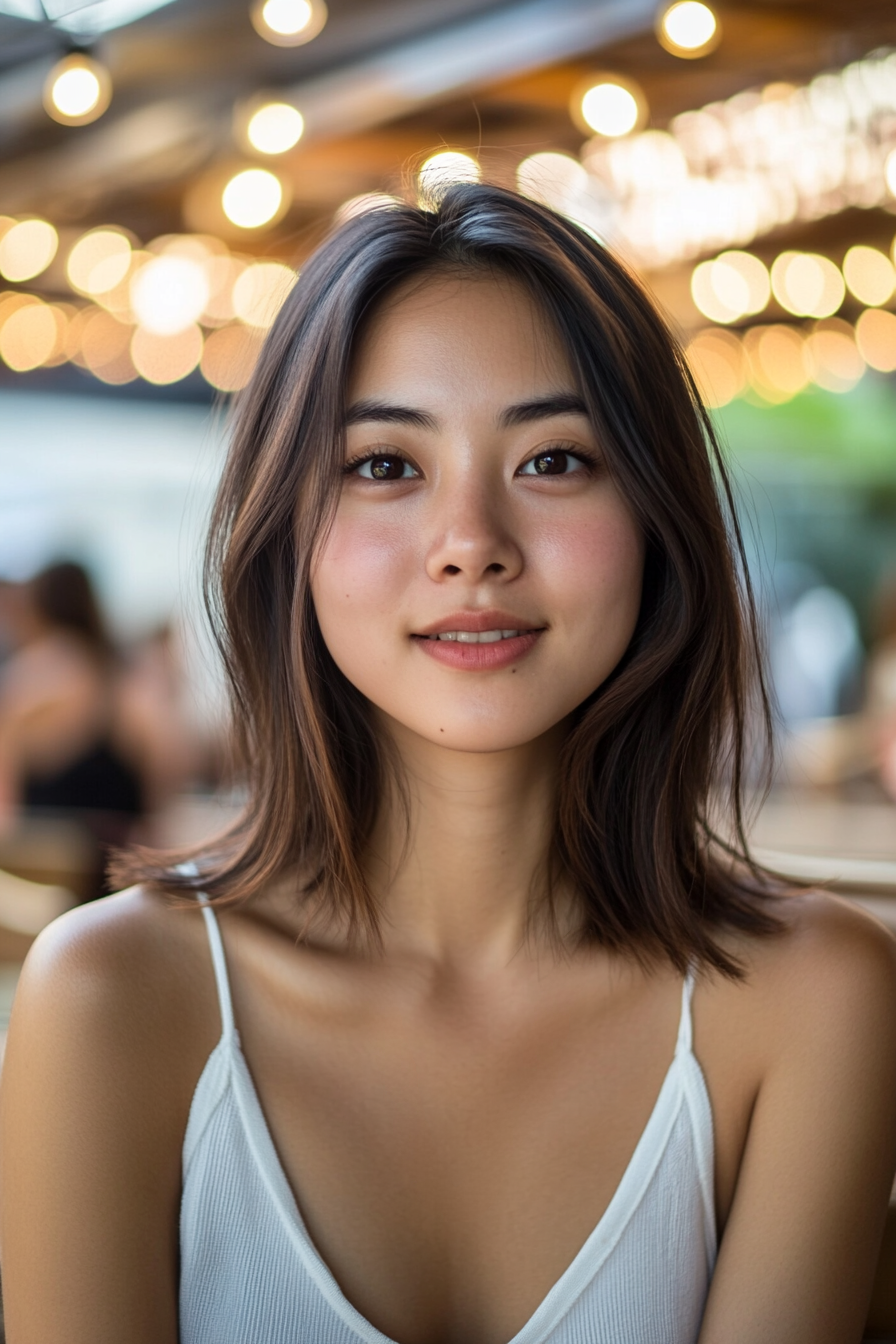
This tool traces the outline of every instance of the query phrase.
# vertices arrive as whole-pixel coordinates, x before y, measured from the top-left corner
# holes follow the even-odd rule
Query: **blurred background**
[[[130,838],[172,844],[213,830],[239,797],[229,777],[221,691],[198,600],[198,551],[226,440],[225,404],[247,381],[262,340],[305,257],[337,219],[392,198],[415,199],[447,180],[486,177],[553,205],[620,253],[645,281],[681,338],[731,463],[765,628],[777,704],[778,762],[774,791],[754,825],[760,852],[883,904],[896,887],[896,8],[882,0],[659,4],[651,0],[172,0],[0,0],[0,871],[0,961],[13,968],[36,928],[58,907],[102,893],[105,849]]]
[[[248,380],[262,340],[305,257],[336,220],[391,198],[417,199],[447,180],[486,177],[553,205],[624,257],[652,292],[682,340],[731,464],[769,651],[777,708],[778,762],[773,791],[753,823],[758,853],[783,871],[824,880],[896,925],[896,550],[896,16],[892,0],[726,0],[659,4],[654,0],[299,0],[0,0],[0,1029],[27,944],[55,912],[102,893],[105,850],[130,838],[171,844],[209,834],[240,799],[229,775],[221,689],[198,601],[198,551],[226,440],[225,403]]]

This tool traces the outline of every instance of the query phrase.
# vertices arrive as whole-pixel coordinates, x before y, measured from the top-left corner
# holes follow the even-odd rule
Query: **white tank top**
[[[180,1342],[187,1344],[394,1344],[350,1305],[311,1240],[274,1147],[235,1029],[223,947],[213,911],[203,904],[222,1016],[222,1035],[196,1086],[185,1136],[180,1221]],[[715,1259],[712,1114],[702,1072],[692,1051],[691,1000],[694,978],[689,974],[683,988],[681,1021],[675,1053],[649,1120],[608,1208],[569,1266],[510,1344],[696,1344]]]

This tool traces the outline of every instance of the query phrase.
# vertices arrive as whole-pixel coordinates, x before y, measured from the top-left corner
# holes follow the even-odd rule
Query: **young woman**
[[[388,208],[349,222],[310,259],[278,321],[241,408],[213,522],[209,578],[248,769],[249,803],[237,827],[180,868],[144,856],[129,866],[142,885],[61,919],[38,940],[21,980],[3,1076],[3,1274],[10,1344],[634,1344],[843,1344],[860,1338],[896,1155],[896,950],[888,934],[858,911],[817,894],[776,894],[745,856],[739,809],[752,636],[720,459],[676,346],[636,283],[600,245],[551,212],[493,187],[457,186],[434,209]],[[724,834],[709,826],[710,789]]]

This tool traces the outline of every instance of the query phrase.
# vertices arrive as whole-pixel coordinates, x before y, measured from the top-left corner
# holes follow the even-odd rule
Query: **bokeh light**
[[[783,308],[794,315],[824,318],[833,315],[841,305],[845,296],[845,284],[839,268],[827,258],[818,254],[791,252],[784,252],[777,257],[771,268],[771,284],[774,295]]]
[[[751,388],[764,400],[773,404],[785,402],[801,392],[809,383],[809,373],[805,356],[805,338],[800,330],[783,324],[753,327],[744,335],[744,348],[749,364]]]
[[[581,117],[589,128],[599,135],[611,138],[625,136],[635,129],[643,119],[643,106],[633,89],[614,79],[604,79],[594,84],[582,94],[580,103]]]
[[[284,186],[276,175],[265,169],[247,169],[236,174],[227,182],[222,195],[222,207],[227,218],[241,229],[256,229],[272,222],[279,214],[284,201]]]
[[[727,251],[712,261],[700,263],[694,270],[691,281],[692,298],[699,311],[714,322],[729,323],[762,311],[769,301],[771,290],[768,272],[763,263],[751,254],[739,251]]]
[[[132,243],[122,231],[106,228],[100,228],[84,234],[71,249],[66,262],[66,273],[69,283],[75,291],[89,296],[111,290],[125,278],[131,262]]]
[[[246,267],[233,286],[233,304],[235,315],[248,324],[263,329],[269,328],[273,323],[284,301],[297,278],[295,271],[283,264],[272,262],[260,262]]]
[[[260,107],[250,118],[246,132],[249,143],[260,153],[275,155],[285,153],[297,144],[304,132],[304,121],[299,110],[290,104],[279,102],[272,102]]]
[[[697,333],[689,343],[686,351],[688,363],[702,398],[708,407],[717,408],[728,404],[744,390],[747,382],[747,365],[741,342],[730,332],[709,328]]]
[[[842,268],[847,287],[859,301],[869,306],[879,306],[887,302],[896,290],[896,269],[888,257],[876,248],[862,245],[850,247],[845,256]]]
[[[185,329],[198,320],[210,300],[210,288],[204,265],[188,256],[166,253],[149,261],[138,270],[131,283],[130,292],[133,311],[142,328],[157,335],[172,335]]]
[[[210,333],[205,342],[200,365],[202,375],[210,385],[223,392],[231,392],[239,390],[247,384],[252,374],[263,343],[263,336],[260,330],[240,325],[232,325]]]
[[[267,41],[275,45],[292,46],[308,42],[320,32],[327,20],[327,8],[322,0],[256,0],[250,11],[251,20],[257,32]]]
[[[50,223],[40,219],[30,219],[15,223],[0,236],[0,274],[10,281],[19,282],[29,280],[42,273],[50,264],[55,257],[59,241],[58,233]]]
[[[859,352],[869,367],[884,373],[896,372],[896,314],[875,308],[871,308],[861,313],[856,323],[855,332],[856,342]]]
[[[120,321],[100,308],[92,308],[82,317],[73,334],[78,343],[77,359],[74,352],[71,357],[88,369],[102,381],[115,385],[131,382],[138,375],[130,356],[129,349],[133,327]],[[75,326],[74,320],[70,328]]]
[[[30,371],[38,367],[51,356],[57,344],[58,328],[54,315],[49,306],[40,300],[17,307],[3,322],[0,332],[0,356],[9,367],[18,372]]]
[[[352,197],[342,203],[334,213],[334,223],[339,226],[351,219],[370,212],[382,209],[390,209],[403,204],[399,197],[379,192],[369,192]]]
[[[66,125],[85,125],[103,115],[111,100],[112,88],[109,72],[101,63],[81,53],[74,53],[56,64],[47,77],[44,87],[44,107],[54,120]]]
[[[696,0],[678,0],[661,14],[657,27],[657,34],[662,45],[673,54],[686,58],[694,58],[708,54],[718,43],[720,32],[717,18],[710,7]]]
[[[422,203],[435,202],[454,183],[473,183],[481,180],[481,168],[474,156],[458,151],[441,151],[429,157],[420,168],[418,175],[418,187]]]
[[[885,161],[884,170],[884,177],[886,186],[891,195],[896,196],[896,148],[889,152]]]
[[[531,199],[563,212],[573,209],[589,185],[589,175],[581,163],[570,155],[552,151],[534,153],[521,161],[516,169],[516,180],[519,191]]]
[[[859,381],[865,372],[865,362],[857,346],[854,332],[848,323],[837,319],[832,319],[826,322],[819,322],[807,339],[805,348],[808,371],[813,382],[827,390],[840,393],[851,390]]]
[[[193,323],[172,334],[160,334],[143,326],[138,326],[131,339],[130,354],[137,372],[148,382],[158,385],[167,385],[184,379],[199,365],[203,348],[203,338],[201,330],[197,324]]]

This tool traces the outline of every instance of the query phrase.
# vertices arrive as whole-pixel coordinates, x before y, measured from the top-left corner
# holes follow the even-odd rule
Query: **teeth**
[[[477,643],[491,643],[506,639],[517,637],[521,633],[517,630],[491,630],[482,632],[460,631],[443,632],[428,638],[470,644]]]

